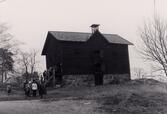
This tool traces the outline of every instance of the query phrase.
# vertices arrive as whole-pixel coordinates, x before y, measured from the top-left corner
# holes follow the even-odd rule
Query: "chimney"
[[[93,24],[90,26],[92,30],[92,34],[97,31],[99,30],[99,24]]]

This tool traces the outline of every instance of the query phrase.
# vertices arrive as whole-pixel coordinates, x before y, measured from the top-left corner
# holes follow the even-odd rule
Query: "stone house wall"
[[[96,85],[94,83],[94,75],[64,75],[63,78],[63,85],[66,86],[92,86]],[[103,78],[103,83],[106,84],[117,84],[125,82],[130,80],[130,75],[128,74],[113,74],[115,75],[111,74],[105,74]]]

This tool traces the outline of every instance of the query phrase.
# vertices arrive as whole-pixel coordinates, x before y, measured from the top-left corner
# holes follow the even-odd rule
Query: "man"
[[[36,95],[38,87],[36,82],[35,81],[34,79],[31,86],[32,87],[33,97],[36,97]]]
[[[27,80],[24,84],[24,88],[25,94],[27,97],[30,97],[30,85]]]
[[[9,83],[7,86],[7,90],[8,96],[11,92],[11,85]]]
[[[41,100],[43,98],[44,90],[44,82],[42,81],[40,82],[38,87],[40,87],[38,89]]]
[[[62,65],[63,64],[59,63],[57,65],[56,75],[59,86],[60,85],[62,84]]]

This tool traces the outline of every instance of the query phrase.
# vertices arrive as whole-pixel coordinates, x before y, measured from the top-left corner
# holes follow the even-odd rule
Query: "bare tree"
[[[10,32],[9,34],[9,28],[10,28],[6,23],[2,23],[1,25],[0,23],[0,48],[6,49],[10,51],[15,55],[19,54],[18,53],[18,45],[22,44],[24,44],[19,41],[13,38],[13,36]]]
[[[37,60],[37,56],[39,51],[38,51],[34,49],[30,52],[29,56],[30,60],[30,69],[31,69],[30,73],[33,74],[33,72],[37,69],[35,69],[38,62]]]
[[[25,73],[28,73],[29,65],[29,54],[25,52],[21,52],[21,56],[20,61],[22,64],[22,68],[24,69]]]
[[[7,73],[9,72],[12,72],[13,71],[13,67],[14,61],[12,57],[13,55],[14,54],[6,49],[0,48],[0,64],[1,62],[0,67],[1,74],[2,78],[1,76],[2,80],[2,84],[5,78],[6,81],[7,77]]]
[[[16,48],[18,44],[13,38],[13,34],[12,36],[8,31],[9,27],[6,23],[2,23],[1,25],[0,23],[0,59],[1,57],[0,62],[1,63],[0,66],[1,71],[0,75],[1,73],[2,83],[4,78],[5,79],[7,78],[7,74],[10,70],[11,71],[13,72],[14,60],[17,50]]]
[[[8,28],[7,24],[3,23],[4,24],[0,24],[0,48],[4,48],[8,49],[12,47],[11,45],[13,45],[9,42],[12,40],[13,36],[9,33],[8,32],[9,26]]]
[[[20,52],[20,57],[19,62],[22,64],[20,64],[22,68],[23,71],[22,72],[26,74],[26,78],[28,79],[28,75],[31,75],[32,76],[36,70],[38,61],[37,60],[38,51],[34,49],[29,52]]]
[[[15,60],[13,59],[15,59],[18,52],[17,49],[18,51],[17,46],[21,43],[18,41],[13,39],[13,35],[8,32],[8,31],[10,27],[9,28],[8,24],[4,23],[1,23],[0,26],[0,63],[1,73],[0,73],[2,77],[2,83],[4,78],[4,72],[5,74],[5,80],[7,77],[7,72],[12,71],[13,73],[14,69],[14,64]],[[1,3],[5,1],[7,0],[0,0],[0,4]]]
[[[142,29],[140,29],[140,36],[144,45],[142,45],[143,47],[141,51],[141,54],[144,55],[144,58],[152,62],[153,62],[156,67],[157,71],[164,71],[164,72],[167,77],[167,23],[163,21],[160,18],[156,17],[155,16],[153,20],[146,23],[144,25]]]

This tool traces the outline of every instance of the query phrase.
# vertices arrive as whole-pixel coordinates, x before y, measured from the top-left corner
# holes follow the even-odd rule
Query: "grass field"
[[[90,110],[93,110],[97,112],[95,113],[103,114],[107,113],[112,114],[167,114],[167,84],[150,79],[143,79],[139,80],[136,80],[128,82],[124,84],[114,85],[108,85],[93,87],[69,87],[49,90],[48,93],[43,100],[38,100],[45,104],[46,103],[50,105],[54,104],[58,107],[60,105],[56,103],[64,101],[63,103],[66,102],[63,106],[66,107],[65,105],[69,103],[70,101],[70,103],[73,108],[76,107],[74,112],[77,113],[78,110],[83,107],[85,108],[85,114],[88,113],[86,110],[91,108],[95,108]],[[13,91],[12,95],[7,95],[5,92],[1,91],[0,97],[1,103],[5,100],[25,100],[24,92],[20,91]],[[84,105],[79,108],[77,108],[76,102],[80,103]],[[39,99],[39,97],[35,98],[28,98],[28,100],[33,99]],[[34,103],[36,102],[35,100]],[[38,109],[40,108],[39,106]]]

